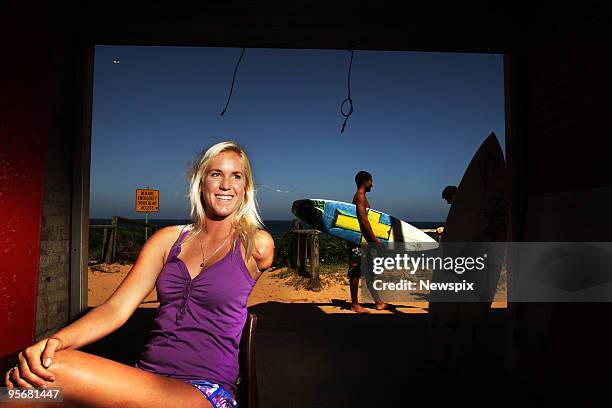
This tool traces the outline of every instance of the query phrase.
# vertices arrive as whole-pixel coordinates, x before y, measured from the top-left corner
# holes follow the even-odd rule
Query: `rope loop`
[[[353,113],[353,102],[351,96],[351,89],[350,87],[351,73],[354,51],[350,49],[350,58],[348,74],[347,82],[348,94],[347,98],[342,102],[340,109],[342,115],[345,119],[341,129],[341,133],[343,133],[345,129],[348,119]],[[345,106],[348,102],[349,107],[348,112],[345,112]]]

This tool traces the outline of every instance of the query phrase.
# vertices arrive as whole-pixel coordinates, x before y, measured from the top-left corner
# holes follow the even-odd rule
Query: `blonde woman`
[[[5,374],[6,387],[63,387],[64,406],[147,406],[236,407],[234,398],[238,373],[238,348],[241,332],[247,316],[247,298],[262,271],[272,265],[274,245],[271,235],[263,230],[254,195],[254,183],[248,157],[242,148],[233,142],[220,142],[202,153],[192,165],[189,194],[193,221],[192,225],[167,227],[154,234],[143,247],[134,266],[116,291],[106,302],[52,336],[42,340],[19,354],[19,365]],[[133,367],[75,350],[105,336],[122,326],[156,284],[160,303],[154,336],[147,345],[138,363]],[[35,407],[45,406],[40,401]]]

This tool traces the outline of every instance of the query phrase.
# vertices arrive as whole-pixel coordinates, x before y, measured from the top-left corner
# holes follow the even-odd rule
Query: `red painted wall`
[[[45,27],[37,22],[35,17],[30,17],[31,26],[23,27],[23,18],[17,18],[17,11],[9,9],[4,16],[0,34],[0,46],[3,56],[0,72],[0,298],[0,357],[16,351],[31,344],[34,338],[36,315],[36,298],[38,282],[40,238],[44,178],[45,140],[50,127],[49,118],[49,80],[50,52],[45,40]],[[15,21],[21,21],[22,25],[17,28]]]

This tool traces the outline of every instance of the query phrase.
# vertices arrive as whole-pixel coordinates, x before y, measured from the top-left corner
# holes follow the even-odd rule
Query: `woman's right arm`
[[[62,340],[65,349],[77,349],[100,339],[115,331],[125,323],[148,294],[153,290],[157,278],[163,266],[169,248],[177,237],[178,232],[177,227],[167,227],[156,232],[144,245],[135,263],[127,275],[109,299],[79,319],[59,331],[53,336]]]
[[[156,232],[144,245],[135,263],[125,278],[108,300],[71,324],[63,328],[50,337],[46,338],[31,346],[19,354],[19,371],[20,377],[35,386],[42,386],[44,379],[52,381],[53,375],[46,369],[51,365],[55,351],[63,349],[77,349],[100,339],[115,331],[125,323],[148,294],[153,290],[157,278],[163,266],[170,247],[177,238],[181,227],[167,227]]]

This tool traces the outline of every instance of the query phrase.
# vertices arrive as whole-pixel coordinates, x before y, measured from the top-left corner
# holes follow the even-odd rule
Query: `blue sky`
[[[368,195],[372,207],[408,221],[443,221],[449,208],[439,195],[447,184],[458,184],[468,163],[482,141],[494,131],[504,147],[503,55],[485,54],[355,51],[351,79],[351,88],[354,110],[344,133],[339,133],[344,118],[340,115],[340,105],[347,95],[348,51],[339,50],[247,49],[239,68],[231,102],[225,116],[220,116],[230,88],[234,67],[242,49],[229,48],[97,46],[95,58],[90,215],[94,219],[116,215],[137,218],[145,216],[134,211],[135,188],[149,187],[160,190],[160,211],[148,218],[189,218],[186,171],[189,162],[203,149],[220,140],[234,140],[245,148],[251,160],[258,189],[257,197],[263,219],[291,219],[291,202],[301,198],[323,198],[350,202],[355,191],[354,174],[365,169],[374,175],[374,187]]]

